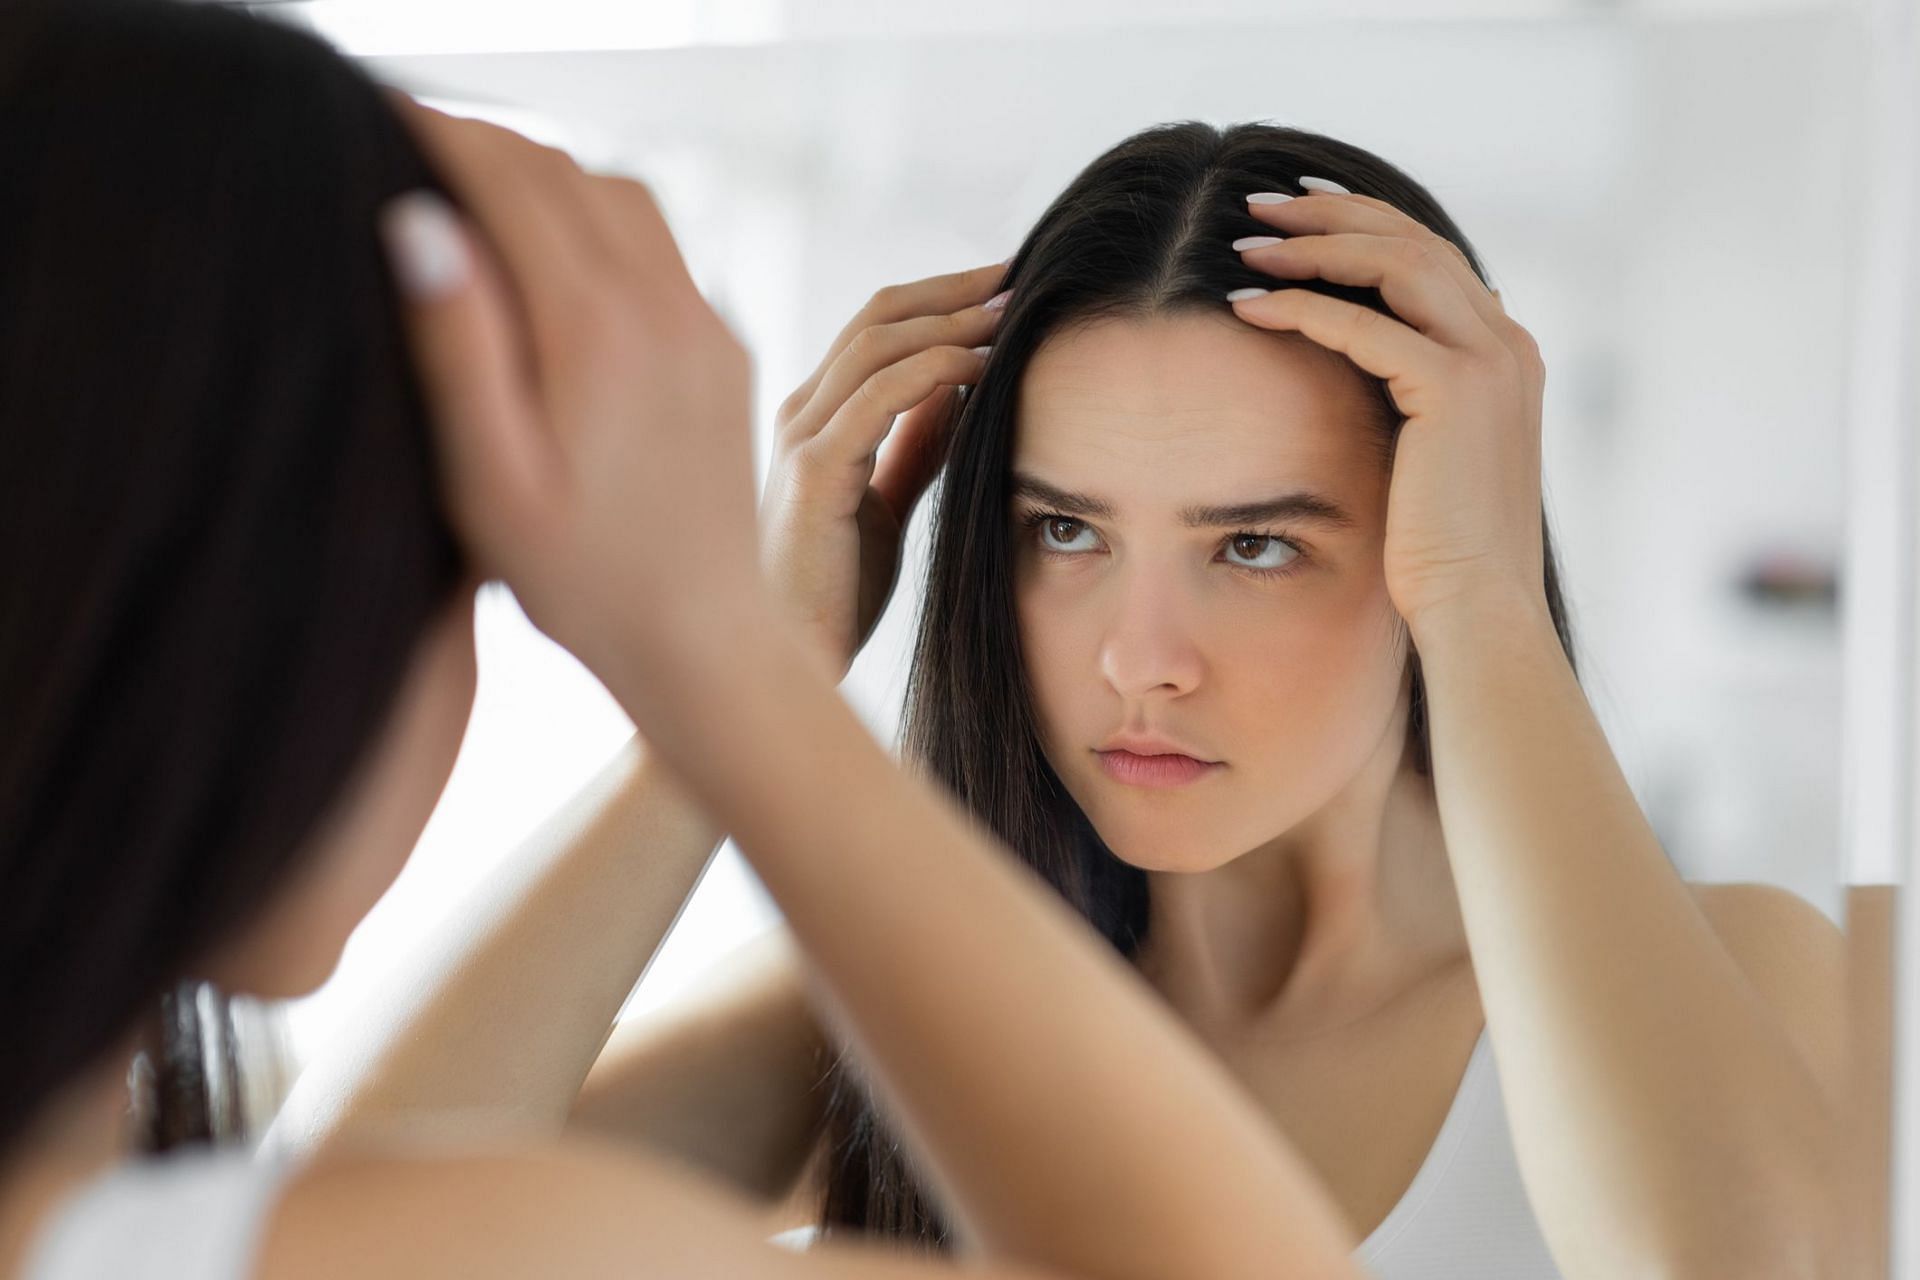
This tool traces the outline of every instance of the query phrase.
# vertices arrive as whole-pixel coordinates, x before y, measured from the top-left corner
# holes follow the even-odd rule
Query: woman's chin
[[[1107,848],[1116,858],[1143,871],[1158,872],[1197,873],[1214,870],[1232,861],[1243,850],[1224,841],[1196,840],[1192,822],[1157,824],[1131,821],[1103,824],[1095,820],[1095,826]]]

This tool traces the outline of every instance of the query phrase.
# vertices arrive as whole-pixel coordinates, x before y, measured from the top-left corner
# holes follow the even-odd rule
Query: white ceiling
[[[319,30],[350,54],[377,55],[668,49],[712,46],[934,37],[1018,35],[1200,27],[1233,24],[1282,25],[1303,20],[1396,21],[1518,20],[1547,22],[1607,15],[1659,18],[1727,17],[1863,9],[1871,0],[1132,0],[971,0],[962,6],[937,0],[538,0],[238,0],[254,8]]]

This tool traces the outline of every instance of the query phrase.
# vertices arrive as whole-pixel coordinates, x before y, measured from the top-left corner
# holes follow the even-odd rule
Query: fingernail
[[[1334,181],[1317,177],[1302,176],[1298,180],[1300,185],[1307,190],[1341,194],[1351,194],[1349,189]]]
[[[1242,251],[1282,243],[1282,238],[1268,235],[1256,235],[1237,239],[1232,242],[1231,248],[1236,251]]]
[[[444,199],[429,191],[412,191],[391,199],[380,214],[381,231],[399,283],[408,296],[427,301],[450,293],[462,286],[469,273],[469,255],[453,211]]]
[[[1294,196],[1288,194],[1275,192],[1261,192],[1251,194],[1246,197],[1247,203],[1258,205],[1271,205],[1284,203],[1293,200]]]
[[[1233,290],[1225,296],[1230,303],[1254,298],[1266,295],[1271,291],[1264,288],[1252,287]]]
[[[983,304],[984,309],[990,311],[999,311],[1005,307],[1011,295],[1011,290],[1004,290]]]
[[[992,349],[991,345],[986,345],[977,347],[971,349],[972,353],[983,358],[987,356]]]

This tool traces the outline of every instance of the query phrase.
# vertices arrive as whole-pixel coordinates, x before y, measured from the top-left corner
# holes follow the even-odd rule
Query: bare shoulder
[[[294,1177],[269,1224],[254,1274],[260,1280],[441,1280],[521,1280],[528,1276],[566,1275],[571,1280],[734,1277],[753,1280],[932,1280],[951,1271],[877,1246],[832,1245],[799,1252],[772,1244],[765,1210],[678,1163],[646,1158],[611,1144],[571,1142],[521,1150],[416,1156],[328,1156]],[[1022,1268],[990,1265],[971,1273],[978,1280],[1055,1280]]]
[[[704,1230],[718,1247],[739,1230],[743,1216],[716,1189],[682,1185],[642,1158],[614,1159],[585,1142],[516,1151],[469,1151],[404,1156],[353,1154],[317,1159],[290,1183],[267,1230],[257,1274],[264,1280],[312,1280],[349,1275],[375,1280],[461,1276],[482,1280],[528,1275],[613,1276],[617,1260],[632,1274],[634,1261],[659,1246],[663,1256]],[[625,1219],[631,1232],[608,1230]]]
[[[1844,932],[1823,910],[1791,890],[1765,883],[1737,882],[1687,885],[1726,951],[1797,1043],[1811,1068],[1836,1089],[1843,1071],[1846,1025]]]

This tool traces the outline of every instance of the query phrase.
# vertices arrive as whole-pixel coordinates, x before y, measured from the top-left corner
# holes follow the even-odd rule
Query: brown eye
[[[1261,570],[1283,570],[1299,556],[1300,552],[1282,539],[1271,535],[1237,534],[1228,539],[1227,548],[1229,562],[1240,567]]]
[[[1092,549],[1092,531],[1080,519],[1054,516],[1044,518],[1039,525],[1041,543],[1044,549],[1058,553],[1069,554]]]

